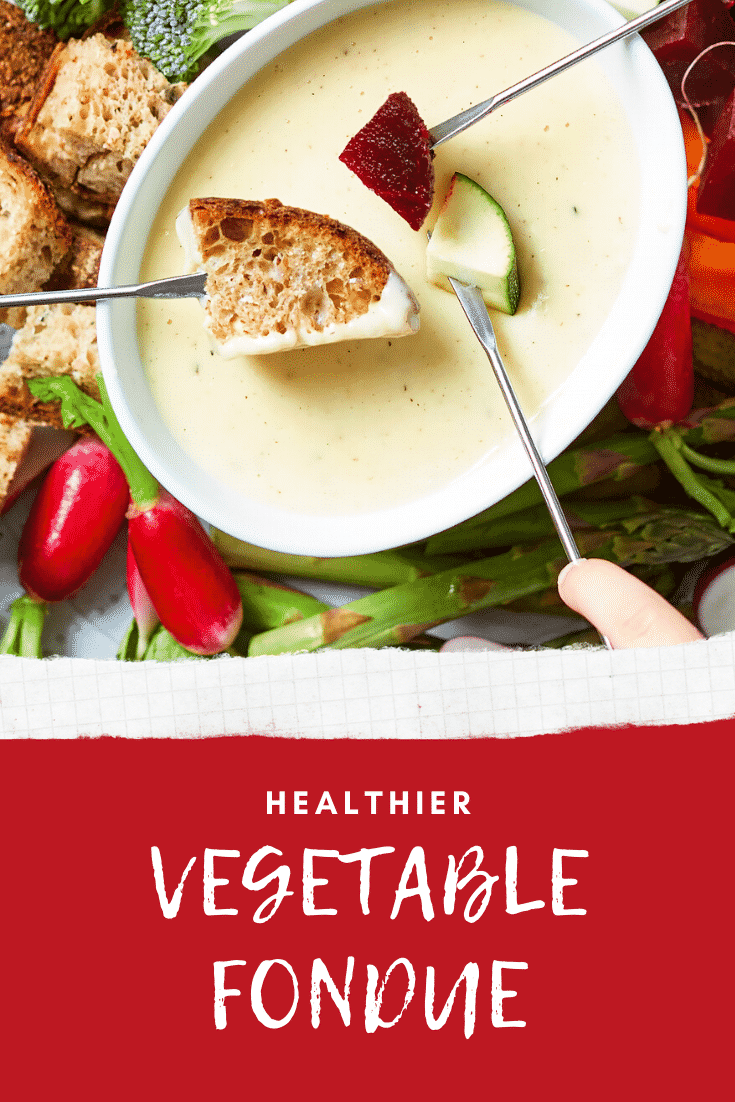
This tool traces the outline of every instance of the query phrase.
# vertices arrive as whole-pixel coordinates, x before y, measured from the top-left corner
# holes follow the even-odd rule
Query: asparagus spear
[[[340,583],[363,585],[378,588],[399,584],[458,565],[463,560],[456,556],[444,556],[430,560],[419,549],[410,547],[358,556],[335,558],[322,558],[289,554],[267,550],[239,540],[214,528],[211,535],[215,545],[229,567],[234,570],[242,569]]]
[[[638,467],[646,466],[657,459],[657,455],[646,433],[617,433],[605,441],[586,447],[567,450],[550,463],[547,468],[552,478],[557,494],[561,496],[604,478],[622,479],[630,475]],[[466,523],[482,523],[502,517],[542,501],[535,479],[526,483],[504,499]]]
[[[566,561],[559,541],[554,538],[529,551],[517,549],[383,590],[301,621],[252,637],[248,654],[257,655],[312,651],[326,647],[334,649],[402,645],[429,627],[478,610],[505,604],[524,595],[540,592],[552,586]],[[662,509],[655,513],[628,518],[610,531],[580,531],[577,541],[582,555],[592,553],[625,566],[635,563],[687,562],[717,554],[735,541],[707,515],[678,509]]]
[[[235,571],[241,568],[256,569],[270,573],[315,579],[335,583],[359,584],[380,589],[401,584],[463,565],[468,560],[466,555],[427,556],[419,545],[359,556],[336,558],[319,558],[275,552],[246,543],[215,529],[212,538],[228,566]],[[481,546],[485,549],[535,542],[555,535],[554,525],[545,505],[538,505],[501,519],[483,534],[481,545],[475,532],[469,532],[467,541],[469,551]],[[649,513],[657,507],[642,496],[613,502],[574,502],[566,512],[572,528],[596,527],[638,514]],[[242,593],[246,625],[248,620],[246,594]],[[258,630],[278,626],[274,623],[261,625]]]
[[[327,610],[328,606],[312,596],[276,583],[251,573],[236,570],[233,574],[243,602],[243,624],[231,647],[231,652],[237,655],[247,656],[249,642],[253,635],[313,616]]]
[[[558,496],[564,496],[603,479],[625,479],[636,470],[658,461],[661,457],[654,442],[654,434],[639,431],[617,434],[602,442],[586,447],[568,449],[547,466]],[[483,545],[481,535],[473,542],[468,533],[487,532],[496,521],[542,501],[535,479],[531,480],[499,502],[461,524],[431,537],[426,546],[426,553],[432,556]],[[729,398],[716,407],[694,411],[676,429],[682,439],[691,447],[735,440],[735,399]]]
[[[251,573],[236,570],[233,575],[242,598],[244,611],[243,622],[251,634],[302,619],[325,610],[328,606],[311,595],[283,586]]]
[[[549,464],[547,468],[558,496],[562,497],[602,479],[624,479],[639,468],[647,466],[658,459],[658,455],[646,433],[620,433],[599,444],[584,448],[567,450]],[[471,546],[481,546],[486,533],[501,519],[536,505],[542,501],[537,484],[534,480],[528,482],[494,505],[459,525],[431,537],[427,544],[427,553],[432,556]],[[475,533],[475,541],[471,540],[470,533]]]
[[[464,524],[439,535],[449,537],[451,532],[452,549],[456,552],[507,546],[541,540],[555,535],[554,525],[546,505],[536,505],[479,526]],[[589,528],[605,527],[631,516],[651,513],[657,506],[646,498],[635,496],[618,500],[596,501],[575,500],[564,504],[564,512],[571,529],[575,532]],[[427,546],[433,547],[440,537],[431,537]]]
[[[655,462],[643,467],[638,467],[628,476],[621,479],[603,479],[580,488],[574,496],[586,501],[597,501],[626,500],[635,496],[646,496],[651,497],[659,488],[661,481],[661,463]]]

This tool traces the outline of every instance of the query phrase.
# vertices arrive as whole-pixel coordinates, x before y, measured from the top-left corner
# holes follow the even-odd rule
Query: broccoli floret
[[[80,35],[90,26],[100,18],[103,13],[113,7],[115,0],[18,0],[18,5],[24,13],[27,19],[44,29],[53,29],[61,40]]]
[[[121,9],[123,20],[130,33],[132,44],[140,55],[149,59],[170,82],[191,81],[199,72],[199,62],[203,55],[222,38],[250,29],[286,4],[290,0],[194,0],[188,3],[183,0],[124,0]]]

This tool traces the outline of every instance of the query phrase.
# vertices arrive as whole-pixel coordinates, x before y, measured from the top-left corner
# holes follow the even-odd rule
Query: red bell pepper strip
[[[682,248],[672,284],[664,308],[651,337],[634,367],[618,389],[617,396],[621,410],[632,423],[641,428],[667,427],[680,421],[692,410],[694,379],[690,305],[689,263],[690,245],[685,241]]]
[[[41,400],[61,399],[61,413],[65,428],[89,424],[115,454],[125,474],[130,491],[131,502],[128,510],[129,536],[140,575],[162,624],[181,645],[196,654],[209,655],[226,650],[239,632],[243,614],[241,597],[232,574],[197,518],[160,486],[138,457],[124,435],[109,401],[102,376],[97,375],[102,402],[87,396],[68,376],[29,380],[29,390]]]
[[[705,214],[697,210],[699,184],[697,175],[703,158],[702,140],[689,114],[681,113],[681,119],[690,184],[688,194],[686,237],[690,246],[690,304],[692,317],[735,333],[735,221]]]
[[[735,333],[735,242],[722,241],[706,235],[687,230],[687,237],[691,250],[690,275],[690,296],[692,317]]]
[[[684,140],[689,185],[687,199],[687,231],[713,238],[720,241],[735,243],[735,221],[705,214],[697,209],[699,182],[698,174],[709,144],[706,139],[704,144],[693,120],[687,112],[680,112],[680,118]]]

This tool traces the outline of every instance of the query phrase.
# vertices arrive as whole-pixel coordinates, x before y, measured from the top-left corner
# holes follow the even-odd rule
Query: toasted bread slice
[[[52,190],[58,205],[67,218],[78,223],[97,228],[100,232],[105,232],[111,220],[115,207],[115,203],[97,201],[81,195],[76,191],[62,187],[57,183],[53,183]]]
[[[49,375],[70,375],[86,393],[99,397],[95,376],[100,367],[96,339],[96,306],[78,304],[26,308],[24,322],[16,331],[6,361],[0,365],[0,411],[16,420],[58,428],[62,425],[58,402],[42,403],[33,398],[26,384],[27,379]],[[99,266],[104,240],[103,236],[85,226],[71,226],[72,243],[71,250],[46,286],[52,289],[97,287]]]
[[[16,145],[60,194],[72,194],[99,209],[116,202],[133,167],[153,133],[183,90],[183,86],[170,84],[151,63],[139,56],[128,40],[98,33],[59,45],[51,57],[26,116],[15,137]]]
[[[25,114],[42,73],[58,41],[55,31],[48,29],[42,29],[28,20],[22,11],[14,4],[0,0],[0,131],[10,139],[19,121]]]
[[[69,250],[72,242],[71,229],[58,207],[50,191],[30,165],[6,143],[0,141],[0,215],[4,232],[0,237],[0,290],[5,294],[9,294],[41,290]],[[23,311],[19,315],[14,307],[12,311],[0,312],[0,320],[16,327],[22,323]]]
[[[0,513],[2,512],[12,483],[18,469],[27,453],[33,430],[29,423],[7,414],[0,413]]]
[[[16,332],[7,358],[0,366],[0,411],[14,418],[59,428],[62,424],[58,402],[40,402],[33,397],[26,384],[27,379],[50,376],[70,376],[85,392],[98,399],[99,393],[95,377],[100,368],[96,334],[96,308],[92,305],[64,305],[29,307],[24,325]]]
[[[407,335],[418,330],[418,301],[385,255],[370,241],[355,230],[328,217],[282,204],[277,200],[251,201],[235,199],[193,198],[177,220],[177,231],[186,251],[188,269],[207,271],[206,326],[224,357],[275,352],[292,348],[360,338]]]
[[[70,447],[78,436],[78,431],[59,430],[36,424],[14,421],[5,415],[0,414],[0,515],[8,511],[27,487]],[[6,424],[9,431],[3,431]]]
[[[98,277],[105,235],[85,225],[70,223],[72,241],[70,249],[60,266],[55,270],[45,287],[49,290],[80,289],[96,287],[98,283]]]

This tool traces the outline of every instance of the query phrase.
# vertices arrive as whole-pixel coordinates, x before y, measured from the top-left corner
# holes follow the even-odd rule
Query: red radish
[[[141,660],[153,631],[160,621],[141,576],[135,558],[130,538],[128,537],[126,568],[126,575],[128,594],[138,630],[138,636],[136,652],[136,659]]]
[[[693,597],[693,610],[701,631],[708,637],[735,629],[735,558],[728,552],[724,557],[720,557],[702,573],[696,584]]]
[[[18,576],[27,594],[12,603],[10,622],[0,643],[0,653],[41,658],[41,638],[47,602],[56,602],[71,596],[88,580],[99,565],[124,521],[128,498],[127,482],[120,466],[110,451],[95,437],[87,437],[74,444],[52,466],[40,488],[23,529],[18,549]]]
[[[85,393],[67,376],[30,380],[28,386],[34,396],[44,401],[61,399],[61,412],[65,425],[89,424],[115,454],[125,474],[130,493],[129,520],[129,537],[140,576],[163,626],[185,648],[197,654],[216,654],[228,648],[238,633],[243,617],[242,601],[234,578],[202,526],[194,515],[160,486],[138,457],[124,435],[113,410],[101,374],[97,378],[102,401],[98,402]]]
[[[631,371],[617,391],[618,402],[623,413],[632,423],[641,428],[667,427],[680,421],[690,412],[693,400],[694,378],[691,321],[689,299],[689,246],[685,240],[669,294],[651,338]]]
[[[241,626],[243,614],[241,598],[232,574],[197,518],[165,490],[160,489],[155,502],[148,507],[132,504],[129,510],[129,540],[141,578],[161,623],[182,646],[196,654],[208,655],[222,652],[233,642]]]
[[[80,440],[56,460],[43,481],[23,530],[18,549],[18,571],[20,581],[29,596],[38,601],[55,602],[72,596],[90,577],[99,565],[124,521],[128,496],[127,485],[122,469],[112,454],[98,438],[89,437]]]
[[[456,636],[450,638],[441,645],[440,652],[444,653],[465,652],[508,651],[513,649],[486,639],[482,637],[472,636]]]
[[[339,158],[369,188],[383,199],[416,230],[420,229],[432,206],[434,191],[434,173],[430,134],[413,103],[405,92],[392,93],[370,120],[348,143]]]

